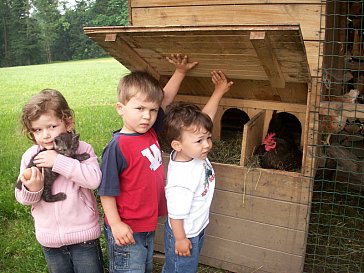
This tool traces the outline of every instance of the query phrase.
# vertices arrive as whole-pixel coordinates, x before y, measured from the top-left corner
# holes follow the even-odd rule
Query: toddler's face
[[[183,131],[181,141],[179,141],[179,149],[177,152],[176,160],[185,161],[189,161],[193,159],[198,159],[203,160],[207,158],[209,152],[212,147],[211,133],[204,128],[200,128],[192,127]]]
[[[133,97],[125,104],[118,102],[116,107],[117,111],[123,120],[123,127],[121,132],[126,133],[138,133],[142,134],[145,133],[152,127],[156,120],[159,108],[159,103],[155,102],[146,101],[145,96],[137,94]]]
[[[67,132],[69,125],[66,125],[64,121],[58,118],[53,111],[48,111],[40,116],[37,120],[31,122],[33,136],[37,144],[49,150],[54,148],[53,145],[53,139],[59,135],[59,134]]]

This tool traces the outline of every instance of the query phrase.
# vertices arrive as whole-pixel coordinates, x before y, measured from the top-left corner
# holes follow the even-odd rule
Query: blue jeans
[[[154,242],[155,232],[138,232],[132,233],[136,244],[122,246],[116,245],[110,226],[105,224],[104,228],[108,254],[109,260],[109,272],[112,273],[152,273],[153,267],[153,260]]]
[[[198,265],[199,257],[202,247],[204,240],[204,235],[205,231],[203,229],[197,237],[187,238],[192,242],[191,256],[180,256],[175,253],[175,239],[172,230],[169,225],[168,220],[165,223],[164,233],[165,253],[165,264],[164,262],[162,273],[196,273]]]
[[[43,247],[43,250],[47,264],[49,272],[52,273],[103,273],[103,262],[102,253],[100,245],[99,238],[94,240],[88,241],[73,245],[63,246],[59,248],[55,248]]]

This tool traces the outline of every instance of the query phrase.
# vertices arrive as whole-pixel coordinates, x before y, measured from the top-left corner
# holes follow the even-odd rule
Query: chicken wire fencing
[[[316,151],[313,155],[315,163],[313,193],[307,242],[304,272],[313,272],[317,273],[330,272],[364,272],[364,125],[364,15],[364,0],[331,1],[322,1],[322,16],[321,31],[321,43],[320,61],[323,68],[319,71],[317,89],[312,91],[317,93],[314,112],[314,134],[317,138],[312,148]]]

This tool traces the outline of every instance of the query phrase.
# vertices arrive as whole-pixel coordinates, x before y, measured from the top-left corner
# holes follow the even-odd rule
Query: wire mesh
[[[322,43],[319,62],[322,63],[317,85],[315,108],[311,113],[314,117],[313,135],[318,136],[314,146],[315,172],[309,228],[307,242],[304,272],[364,272],[364,122],[364,1],[360,0],[330,1],[321,1],[323,20],[321,25]]]

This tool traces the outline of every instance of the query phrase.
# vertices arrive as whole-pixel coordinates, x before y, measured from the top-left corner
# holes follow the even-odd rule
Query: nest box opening
[[[286,112],[278,112],[274,118],[274,114],[269,124],[268,133],[271,132],[276,132],[274,133],[282,135],[286,138],[293,141],[297,146],[298,148],[301,147],[302,126],[300,120],[294,115],[290,113]]]
[[[244,126],[250,119],[247,113],[237,108],[230,108],[226,110],[222,116],[221,121],[221,131],[220,136],[221,140],[228,140],[233,137],[242,136],[244,128]]]

